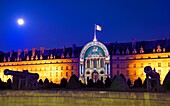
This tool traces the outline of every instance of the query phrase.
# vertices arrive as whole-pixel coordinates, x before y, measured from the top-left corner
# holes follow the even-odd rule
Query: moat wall
[[[144,92],[140,93],[132,92],[119,92],[91,91],[0,91],[0,106],[170,106],[170,94],[168,93],[152,93]]]

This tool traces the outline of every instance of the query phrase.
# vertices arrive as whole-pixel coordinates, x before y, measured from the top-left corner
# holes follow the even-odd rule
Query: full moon
[[[19,19],[18,19],[17,23],[18,21],[18,25],[23,25],[24,24],[24,20],[21,18]]]

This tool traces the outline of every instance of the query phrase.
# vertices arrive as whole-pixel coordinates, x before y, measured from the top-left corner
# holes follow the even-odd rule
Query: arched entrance
[[[103,80],[103,83],[108,75],[110,78],[110,57],[107,49],[105,45],[97,41],[93,41],[88,43],[87,43],[82,50],[80,55],[80,59],[79,74],[79,79],[86,83],[87,85],[87,80],[90,79],[91,79],[95,82],[97,82],[97,80]]]

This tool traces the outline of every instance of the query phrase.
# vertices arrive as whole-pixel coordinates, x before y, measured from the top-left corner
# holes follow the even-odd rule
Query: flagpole
[[[96,24],[94,24],[94,37],[93,41],[97,41],[96,36]]]

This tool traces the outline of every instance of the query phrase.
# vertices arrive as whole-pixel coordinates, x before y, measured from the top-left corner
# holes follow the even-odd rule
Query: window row
[[[30,67],[26,68],[10,68],[10,70],[12,70],[19,71],[17,70],[21,71],[23,70],[34,71],[38,71],[51,70],[74,70],[74,66],[69,67],[67,66],[63,67],[65,66],[57,67],[59,66],[55,67],[40,67],[42,68],[38,67],[34,68]],[[4,69],[1,69],[1,71],[4,71]]]
[[[140,56],[142,57],[130,57],[122,58],[121,59],[127,59],[125,60],[134,59],[148,59],[155,58],[157,57],[152,57],[150,56],[146,57]],[[119,58],[120,60],[120,57],[117,57],[116,56],[115,60],[119,60]],[[158,54],[157,58],[161,58],[160,54],[159,56]],[[170,58],[170,55],[166,56],[169,58]]]
[[[162,66],[160,62],[159,64],[158,62],[157,67],[161,67]],[[120,64],[116,64],[116,68],[120,68]],[[132,67],[135,68],[138,66],[135,64],[134,63]],[[142,64],[141,62],[140,67],[144,67],[144,66],[143,62]],[[146,66],[151,66],[151,63],[148,63],[148,65],[144,65]],[[129,68],[129,64],[126,64],[126,68]],[[167,66],[170,67],[170,63],[169,62]]]

